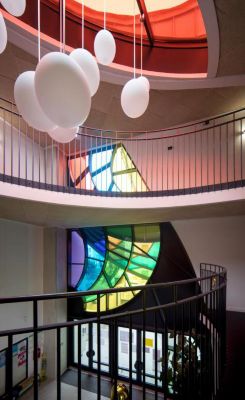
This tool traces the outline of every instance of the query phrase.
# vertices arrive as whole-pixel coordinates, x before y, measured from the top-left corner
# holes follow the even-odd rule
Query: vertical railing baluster
[[[130,400],[132,400],[132,367],[133,369],[132,360],[132,317],[130,313],[129,318],[129,390]]]
[[[155,393],[155,400],[158,400],[158,335],[157,328],[158,330],[157,317],[157,313],[158,312],[154,311],[154,335],[155,347],[154,351],[155,363],[154,368],[155,366],[155,383],[154,381],[155,387],[154,389]]]
[[[234,178],[233,179],[234,183],[236,180],[236,131],[235,126],[236,128],[235,117],[235,113],[233,113],[233,169],[234,167],[233,174]]]
[[[13,148],[13,102],[11,102],[11,119],[10,117],[11,123],[11,153],[10,151],[11,157],[10,155],[11,159],[11,182],[13,177],[14,168],[13,161],[14,163]]]
[[[32,185],[34,185],[35,175],[34,164],[35,166],[34,161],[34,148],[35,150],[34,143],[34,137],[35,133],[34,132],[34,128],[32,128]]]
[[[78,400],[81,400],[82,396],[82,371],[81,364],[82,360],[81,359],[81,339],[82,341],[81,334],[81,323],[79,323],[78,326],[78,367],[77,371],[78,377]]]
[[[61,398],[61,329],[59,326],[56,331],[57,341],[57,364],[56,369],[57,369],[56,373],[57,377],[56,376],[57,382],[57,400],[60,400]]]
[[[34,400],[38,400],[39,395],[38,392],[38,329],[38,304],[37,300],[33,300],[33,327],[34,347],[34,354],[33,358],[34,362]]]
[[[6,354],[6,391],[9,399],[13,399],[13,336],[14,335],[10,334],[8,336],[8,346]]]
[[[101,396],[101,336],[100,317],[100,296],[98,293],[97,298],[97,357],[98,367],[97,386],[97,399],[100,400]]]
[[[145,346],[146,338],[146,331],[145,333],[146,325],[146,289],[144,289],[143,292],[142,301],[143,299],[142,310],[143,310],[142,317],[142,321],[143,339],[143,344],[142,348],[143,356],[143,381],[142,379],[143,387],[143,400],[145,400],[146,392],[145,384],[146,382],[145,370],[146,368],[145,364],[146,344]]]

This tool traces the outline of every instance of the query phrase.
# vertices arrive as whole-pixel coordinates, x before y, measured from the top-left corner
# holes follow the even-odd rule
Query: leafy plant
[[[175,335],[175,348],[168,345],[167,361],[162,357],[157,361],[162,363],[162,369],[159,380],[166,384],[167,394],[181,395],[182,396],[186,393],[188,386],[191,382],[191,392],[196,395],[199,389],[201,364],[201,359],[199,337],[193,329],[191,335],[184,335],[177,333]],[[174,339],[174,334],[171,332],[168,339]],[[167,366],[167,373],[165,373],[164,369],[165,363]],[[166,376],[167,382],[163,382]]]

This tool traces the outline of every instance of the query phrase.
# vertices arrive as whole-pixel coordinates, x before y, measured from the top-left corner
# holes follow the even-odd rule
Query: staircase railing
[[[123,380],[129,393],[129,398],[135,400],[135,383],[140,384],[142,388],[142,399],[146,399],[147,389],[151,392],[155,399],[165,398],[184,399],[218,399],[221,391],[225,357],[226,286],[226,270],[222,267],[209,264],[201,264],[201,277],[187,280],[126,288],[118,288],[95,291],[62,293],[18,297],[0,298],[1,310],[12,303],[16,308],[21,302],[32,307],[32,325],[20,328],[11,323],[11,328],[0,332],[0,339],[5,338],[7,344],[1,359],[5,358],[4,370],[6,379],[5,398],[12,399],[17,390],[14,384],[16,369],[16,340],[32,335],[32,345],[20,362],[29,360],[28,376],[33,377],[34,389],[33,399],[37,400],[42,389],[39,383],[41,368],[39,356],[45,351],[45,336],[53,332],[56,339],[55,345],[48,355],[48,363],[55,364],[56,384],[56,399],[60,400],[62,395],[62,374],[61,361],[64,357],[64,331],[74,339],[72,346],[68,347],[68,368],[71,360],[70,355],[75,351],[77,355],[77,400],[87,399],[82,390],[82,371],[87,369],[82,363],[83,327],[95,325],[97,341],[91,354],[86,355],[93,358],[96,351],[96,367],[94,371],[97,377],[97,400],[102,398],[102,378],[105,373],[113,382],[114,388]],[[43,322],[42,310],[45,303],[47,308],[55,302],[63,302],[63,306],[72,306],[76,300],[81,302],[81,315],[69,321],[65,320],[61,321],[49,320],[48,324]],[[131,302],[131,308],[100,312],[102,295],[108,297],[113,293],[126,293],[130,291],[140,292],[137,297],[139,303]],[[96,313],[82,313],[82,299],[84,295],[95,296]],[[108,342],[110,356],[107,373],[102,370],[105,364],[104,335],[101,329],[107,324],[109,333]],[[125,344],[120,350],[127,353],[127,362],[126,375],[120,372],[119,340]],[[151,302],[153,292],[156,300],[158,291],[166,294],[167,301],[163,303]],[[120,326],[127,330],[126,337],[122,338],[117,332]],[[149,354],[153,365],[149,374]],[[135,339],[136,331],[140,332],[137,341]],[[151,339],[147,336],[151,330]]]

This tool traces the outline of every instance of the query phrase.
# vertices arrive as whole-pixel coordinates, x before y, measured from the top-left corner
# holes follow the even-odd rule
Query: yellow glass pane
[[[115,154],[113,159],[112,168],[113,173],[124,171],[130,169],[135,168],[135,167],[132,161],[128,155],[124,147],[120,146],[122,147],[118,147],[115,151]]]
[[[148,279],[149,278],[145,278],[138,276],[135,275],[135,274],[128,271],[126,272],[128,273],[126,273],[131,285],[132,286],[143,285],[141,286],[145,285]]]
[[[135,171],[135,172],[124,173],[119,175],[114,175],[114,181],[121,192],[143,192],[148,191],[148,189],[141,177],[139,173]]]
[[[159,242],[160,240],[160,228],[158,224],[152,224],[147,225],[135,225],[134,228],[134,233],[135,241],[138,242],[150,243],[153,242]]]
[[[84,307],[85,311],[90,312],[97,312],[97,300],[95,300],[84,304]],[[106,311],[106,296],[102,296],[101,298],[100,296],[100,311]]]

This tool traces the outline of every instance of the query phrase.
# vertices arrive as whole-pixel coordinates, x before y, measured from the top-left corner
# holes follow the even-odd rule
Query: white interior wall
[[[244,244],[245,216],[239,216],[235,217],[210,218],[200,219],[194,219],[171,222],[184,245],[198,276],[199,276],[199,266],[201,262],[205,262],[220,265],[226,267],[228,272],[227,293],[227,309],[231,311],[238,311],[245,312],[245,293],[244,289],[245,275],[245,248]]]
[[[43,289],[43,229],[37,226],[4,220],[0,220],[0,297],[33,295],[42,293]],[[10,304],[0,305],[0,330],[23,328],[30,326],[33,324],[31,303],[21,303],[17,304]],[[28,372],[30,377],[33,371],[33,335],[18,335],[13,337],[14,344],[28,336]],[[7,338],[0,338],[0,350],[7,348]],[[43,314],[42,305],[39,306],[39,323],[43,322]],[[0,367],[0,377],[4,375],[4,366]],[[14,382],[20,371],[16,370],[16,375],[14,372]],[[3,388],[3,382],[1,382],[0,389],[0,395]]]
[[[62,153],[62,147],[58,148],[55,143],[51,146],[40,145],[39,140],[43,134],[32,130],[29,136],[24,132],[23,128],[17,129],[13,126],[4,118],[0,116],[0,173],[23,179],[50,184],[63,184],[66,179],[66,174],[64,170],[65,159]]]

